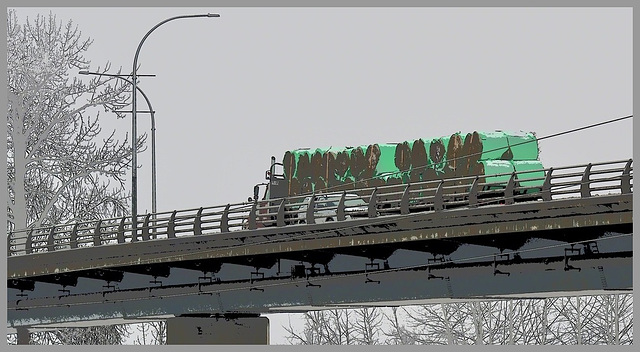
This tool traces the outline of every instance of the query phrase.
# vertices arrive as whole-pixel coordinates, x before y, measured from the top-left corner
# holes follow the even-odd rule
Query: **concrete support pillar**
[[[16,328],[17,332],[17,344],[20,345],[29,345],[31,341],[30,338],[30,334],[29,330],[25,327],[18,327]]]
[[[269,345],[269,323],[268,318],[259,316],[251,317],[244,316],[242,317],[177,317],[167,319],[167,345],[186,345],[190,344],[205,345],[233,344],[242,345]]]

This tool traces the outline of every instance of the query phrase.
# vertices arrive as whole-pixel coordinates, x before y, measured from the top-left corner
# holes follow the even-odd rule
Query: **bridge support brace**
[[[167,345],[185,345],[189,344],[206,345],[269,345],[269,322],[267,317],[254,316],[256,317],[177,317],[167,319]]]
[[[30,339],[30,331],[25,327],[19,327],[16,329],[17,335],[17,344],[20,345],[29,345],[31,340]]]

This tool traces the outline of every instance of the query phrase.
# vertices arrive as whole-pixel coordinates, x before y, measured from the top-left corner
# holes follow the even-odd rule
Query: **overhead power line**
[[[601,122],[572,129],[533,139],[521,142],[508,146],[512,147],[535,142],[552,138],[589,129],[606,125],[632,118],[634,116],[632,115],[616,118]],[[459,156],[446,161],[454,161],[467,158],[473,156],[480,155],[484,153],[499,151],[504,149],[504,147],[500,147],[480,152],[471,153],[466,155]],[[414,171],[431,167],[438,163],[431,162],[426,164],[426,165],[414,168]],[[341,187],[342,186],[335,186],[323,188],[315,191],[329,191]],[[374,177],[351,182],[353,183],[373,180],[376,177]],[[314,192],[300,193],[298,196],[309,195]],[[401,173],[401,171],[397,171],[389,174],[394,175]]]

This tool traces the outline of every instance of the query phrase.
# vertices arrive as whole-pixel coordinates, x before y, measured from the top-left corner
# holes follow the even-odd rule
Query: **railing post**
[[[11,256],[11,245],[12,235],[13,235],[11,231],[10,231],[7,237],[7,255],[8,257]]]
[[[285,226],[284,216],[285,210],[285,198],[282,198],[277,213],[276,221],[276,225],[279,227]]]
[[[120,243],[125,243],[125,235],[124,226],[126,219],[126,217],[123,217],[120,222],[119,227],[118,225],[117,242]]]
[[[368,216],[369,218],[373,218],[377,217],[377,187],[375,187],[371,195],[368,206]]]
[[[477,175],[473,182],[469,191],[469,207],[476,207],[478,203],[478,188],[479,178]]]
[[[54,238],[55,230],[55,226],[52,226],[52,227],[47,238],[47,251],[50,252],[54,251],[54,245],[55,243]]]
[[[306,223],[309,224],[315,224],[315,194],[314,192],[311,196],[306,212]]]
[[[346,191],[343,191],[343,192],[339,201],[338,206],[336,211],[337,215],[337,219],[338,221],[342,221],[346,220],[345,207]]]
[[[151,214],[146,214],[143,225],[142,232],[142,237],[145,241],[150,239],[149,223]]]
[[[174,238],[176,237],[175,228],[176,227],[175,220],[177,212],[175,209],[172,213],[167,226],[167,234],[168,238]]]
[[[101,244],[101,220],[98,220],[94,229],[93,240],[93,245],[96,246],[100,246]]]
[[[248,228],[251,230],[255,230],[257,227],[257,202],[254,202],[250,211],[249,215],[248,224]]]
[[[434,210],[436,211],[440,211],[444,209],[443,192],[443,187],[444,181],[440,181],[440,182],[434,196]]]
[[[401,214],[404,215],[409,214],[409,192],[410,184],[409,182],[405,188],[405,189],[400,202]]]
[[[551,183],[553,168],[549,168],[546,174],[546,175],[542,188],[542,193],[541,191],[542,199],[545,201],[550,201],[552,200],[551,187]]]
[[[198,211],[194,220],[194,227],[193,229],[194,235],[202,235],[202,217],[203,207],[200,207]]]
[[[626,164],[621,178],[621,192],[622,194],[626,194],[631,193],[631,169],[632,159],[629,159]]]
[[[516,176],[515,173],[512,173],[507,184],[505,188],[504,195],[505,206],[506,205],[511,205],[515,203],[515,198],[514,200],[515,194],[515,180]]]
[[[590,183],[590,172],[592,167],[592,163],[589,163],[586,168],[582,177],[580,189],[582,198],[586,198],[591,196]]]
[[[220,224],[220,228],[223,233],[229,232],[229,225],[228,220],[229,222],[229,216],[230,204],[227,204],[225,208],[221,217]]]
[[[28,234],[27,235],[25,246],[25,253],[27,254],[31,254],[33,250],[32,246],[33,244],[33,229],[30,229]]]
[[[132,235],[131,242],[135,242],[138,241],[137,234],[137,226],[135,229],[133,226],[134,218],[133,216],[131,217],[132,223],[132,229],[131,227]],[[137,224],[137,217],[136,219],[135,218]]]

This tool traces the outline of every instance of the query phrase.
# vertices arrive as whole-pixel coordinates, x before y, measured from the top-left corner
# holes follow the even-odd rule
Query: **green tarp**
[[[504,131],[482,132],[475,131],[470,133],[457,132],[450,135],[437,138],[420,138],[393,144],[389,143],[365,145],[355,147],[304,149],[286,151],[283,161],[285,177],[289,180],[289,194],[293,195],[312,191],[335,190],[382,186],[382,185],[422,181],[456,177],[490,175],[525,170],[541,169],[542,165],[538,160],[539,154],[537,140],[533,132],[508,132]],[[526,185],[539,185],[538,181],[531,181]],[[486,179],[501,179],[505,177],[494,177]],[[538,174],[545,175],[541,170]]]

